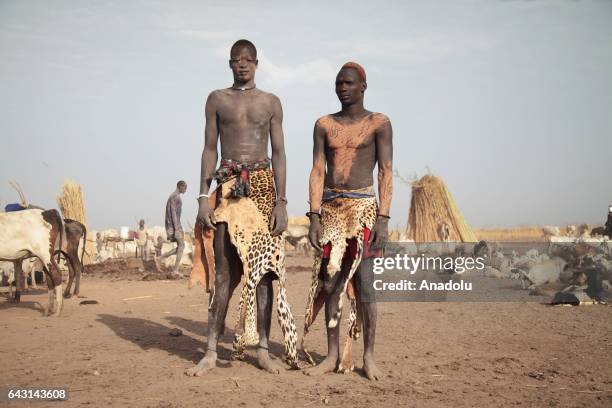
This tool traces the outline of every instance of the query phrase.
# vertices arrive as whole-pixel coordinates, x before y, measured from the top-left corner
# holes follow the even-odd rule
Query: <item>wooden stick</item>
[[[142,296],[126,298],[122,299],[123,301],[132,300],[141,299],[150,298],[154,297],[151,295],[145,295],[147,296]]]

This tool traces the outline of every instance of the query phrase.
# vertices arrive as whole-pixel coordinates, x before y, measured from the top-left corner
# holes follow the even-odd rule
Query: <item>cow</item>
[[[0,261],[0,276],[2,280],[2,286],[9,286],[9,295],[12,299],[12,283],[15,282],[14,275],[14,267],[12,262]]]
[[[473,253],[474,258],[479,257],[485,258],[486,263],[490,265],[493,250],[491,245],[487,242],[483,240],[481,240],[474,246]]]
[[[601,237],[608,236],[609,233],[608,232],[606,228],[602,226],[598,226],[600,227],[596,227],[591,230],[590,235],[593,237]]]
[[[559,281],[561,275],[567,263],[565,260],[559,257],[553,257],[553,258],[540,262],[534,264],[530,266],[528,272],[520,271],[522,284],[523,288],[527,287],[532,288],[547,283],[551,283]]]
[[[19,303],[21,292],[21,261],[27,258],[37,257],[42,261],[45,274],[47,274],[48,304],[44,314],[48,315],[59,316],[63,307],[62,288],[62,278],[55,256],[55,249],[58,241],[60,249],[63,238],[63,222],[58,210],[47,210],[32,209],[13,212],[0,213],[0,260],[13,262],[15,267],[15,279],[18,284],[15,294],[14,301]]]
[[[578,237],[587,238],[590,236],[590,229],[588,225],[589,224],[582,224],[577,227],[577,233]]]
[[[43,271],[42,264],[38,258],[29,258],[31,259],[24,260],[22,264],[22,277],[24,280],[26,290],[28,290],[28,277],[31,279],[33,288],[37,288],[35,281],[35,271]],[[2,286],[9,286],[12,294],[12,284],[16,283],[15,278],[13,262],[0,261],[0,275],[2,278]]]
[[[35,272],[44,270],[42,263],[38,258],[30,258],[22,263],[22,267],[23,277],[25,285],[26,290],[28,290],[28,276],[31,281],[31,288],[37,289],[36,279]]]
[[[551,237],[556,237],[560,236],[560,231],[559,227],[555,226],[545,226],[541,228],[543,229],[542,230],[543,235],[549,242]]]
[[[295,248],[296,252],[301,253],[306,256],[310,254],[311,246],[308,240],[308,227],[303,225],[290,225],[287,227],[286,238],[286,242],[293,246]]]

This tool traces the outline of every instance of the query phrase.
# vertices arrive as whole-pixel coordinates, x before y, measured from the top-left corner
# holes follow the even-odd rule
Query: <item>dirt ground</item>
[[[4,330],[0,352],[0,387],[67,387],[71,398],[65,402],[13,403],[9,406],[63,407],[102,406],[156,407],[228,406],[249,407],[385,406],[445,407],[495,407],[515,406],[538,407],[612,407],[612,306],[553,307],[533,302],[515,303],[380,303],[376,350],[377,362],[385,374],[384,380],[374,383],[365,379],[360,371],[362,347],[361,339],[354,348],[355,372],[348,374],[329,374],[318,377],[305,376],[301,371],[288,370],[275,377],[256,368],[254,349],[249,349],[246,361],[229,361],[237,301],[233,299],[227,321],[228,329],[220,342],[220,364],[210,374],[198,378],[186,377],[183,371],[200,360],[205,349],[207,310],[207,296],[202,288],[187,289],[187,280],[141,280],[146,274],[128,263],[109,269],[93,269],[82,278],[81,293],[84,297],[67,299],[60,318],[43,317],[41,311],[47,300],[46,291],[40,290],[24,294],[20,305],[10,304],[0,297],[0,324]],[[288,277],[289,296],[300,334],[310,276],[310,259],[290,258]],[[318,319],[309,337],[309,344],[319,362],[326,351],[323,321]],[[273,317],[271,352],[280,359],[283,350],[280,329]],[[177,338],[168,334],[174,327],[183,331]],[[96,300],[98,304],[79,305],[82,300]]]

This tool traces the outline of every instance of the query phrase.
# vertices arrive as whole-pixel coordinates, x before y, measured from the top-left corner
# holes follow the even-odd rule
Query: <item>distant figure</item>
[[[145,227],[145,220],[141,219],[138,226],[136,230],[135,239],[137,246],[137,250],[136,257],[140,256],[144,261],[148,260],[148,247],[147,243],[148,239],[148,232]]]
[[[96,235],[96,249],[98,254],[101,252],[104,244],[104,239],[103,241],[101,232],[97,232]]]
[[[161,236],[157,236],[157,241],[155,245],[155,256],[157,257],[161,257],[163,244],[163,239]]]
[[[187,188],[187,183],[181,179],[177,184],[176,190],[172,193],[168,199],[166,207],[165,224],[168,241],[177,243],[177,247],[168,252],[160,257],[158,261],[170,256],[176,255],[176,259],[172,274],[180,276],[179,269],[181,259],[184,248],[184,233],[180,222],[180,218],[182,210],[182,201],[180,195],[186,192]]]
[[[607,236],[612,238],[612,201],[609,205],[608,210],[607,220],[605,224],[607,234],[606,232],[606,234]]]
[[[439,223],[437,231],[438,236],[441,242],[447,242],[449,241],[450,233],[450,227],[447,223],[443,221]]]

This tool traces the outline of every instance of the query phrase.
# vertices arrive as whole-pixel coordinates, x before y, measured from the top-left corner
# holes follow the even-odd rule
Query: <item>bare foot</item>
[[[267,349],[262,348],[258,348],[257,351],[258,366],[263,369],[272,374],[280,374],[280,366],[271,360],[270,356]]]
[[[372,381],[376,380],[381,380],[382,378],[382,373],[377,367],[373,359],[371,358],[364,358],[364,364],[363,369],[367,378]]]
[[[303,372],[307,375],[319,375],[331,372],[335,370],[338,364],[338,358],[331,358],[329,355],[326,359],[316,366],[308,369]]]
[[[211,351],[207,351],[206,355],[203,357],[197,365],[191,368],[186,370],[185,373],[188,376],[196,376],[198,377],[203,375],[209,371],[216,367],[217,353]]]

